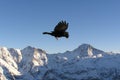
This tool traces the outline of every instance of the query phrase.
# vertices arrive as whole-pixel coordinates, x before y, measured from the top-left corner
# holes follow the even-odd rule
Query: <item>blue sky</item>
[[[72,50],[76,48],[80,45],[84,43],[90,44],[99,49],[101,49],[107,51],[120,51],[120,0],[68,0],[19,0],[0,0],[0,46],[5,46],[11,48],[18,48],[22,49],[27,46],[31,46],[43,49],[47,52],[50,53],[64,52],[68,50]],[[57,23],[62,20],[65,20],[69,23],[69,27],[67,31],[68,31],[70,35],[69,39],[63,38],[56,40],[53,36],[43,35],[42,32],[47,31],[52,31]]]

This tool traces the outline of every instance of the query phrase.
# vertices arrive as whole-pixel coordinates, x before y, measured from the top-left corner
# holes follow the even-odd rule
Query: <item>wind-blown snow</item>
[[[25,48],[22,50],[11,48],[1,47],[0,50],[0,80],[120,80],[120,54],[110,53],[105,52],[101,50],[97,49],[92,46],[88,44],[83,44],[79,46],[79,47],[72,51],[68,51],[64,53],[52,54],[47,54],[44,50],[36,48],[29,46]]]

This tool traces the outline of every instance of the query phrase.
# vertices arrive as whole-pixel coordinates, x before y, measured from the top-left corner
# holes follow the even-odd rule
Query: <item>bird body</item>
[[[54,29],[54,31],[48,32],[43,32],[43,34],[48,34],[55,37],[57,39],[61,37],[65,37],[68,38],[69,37],[69,33],[67,32],[66,31],[68,27],[68,23],[65,22],[67,21],[62,21],[58,23]]]

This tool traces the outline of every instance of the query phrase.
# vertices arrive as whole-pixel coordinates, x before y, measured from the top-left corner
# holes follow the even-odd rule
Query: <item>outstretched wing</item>
[[[60,22],[55,26],[54,31],[57,32],[55,31],[61,32],[65,32],[66,31],[68,27],[68,23],[65,22],[67,21],[62,21]]]

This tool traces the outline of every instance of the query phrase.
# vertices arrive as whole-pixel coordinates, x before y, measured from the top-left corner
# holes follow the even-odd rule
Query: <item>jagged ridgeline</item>
[[[108,53],[101,50],[97,49],[92,46],[88,44],[82,44],[77,48],[72,51],[67,51],[63,53],[53,54],[47,54],[44,50],[36,48],[29,46],[21,50],[12,48],[0,47],[0,80],[120,80],[120,54],[118,53]]]

